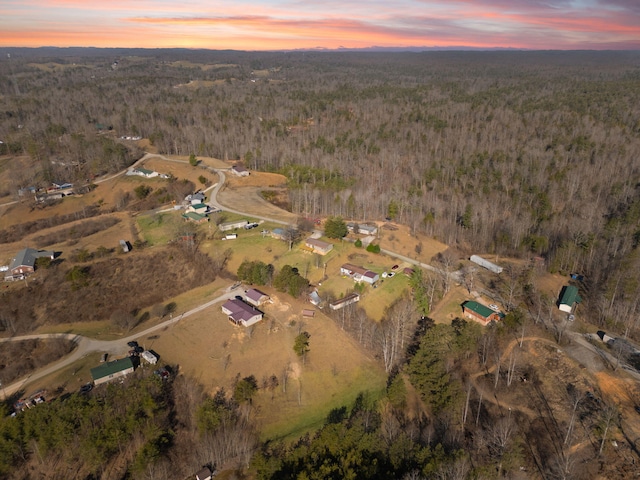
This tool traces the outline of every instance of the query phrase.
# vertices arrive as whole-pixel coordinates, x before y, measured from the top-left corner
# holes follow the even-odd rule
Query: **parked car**
[[[489,307],[491,309],[495,311],[499,311],[499,310],[498,306],[494,304],[490,304]]]
[[[392,270],[395,270],[399,268],[399,265],[397,264],[392,266]]]
[[[106,362],[108,357],[108,353],[104,353],[101,358],[100,362],[102,363]]]
[[[138,342],[136,341],[131,341],[126,344],[131,348],[134,348],[138,346]]]
[[[383,278],[387,278],[388,274],[386,271],[382,273],[381,276]]]
[[[395,272],[389,272],[387,276],[389,278],[391,278],[395,276]]]
[[[87,383],[83,385],[82,385],[80,389],[80,392],[83,393],[87,393],[91,391],[93,387],[93,384],[91,383]]]

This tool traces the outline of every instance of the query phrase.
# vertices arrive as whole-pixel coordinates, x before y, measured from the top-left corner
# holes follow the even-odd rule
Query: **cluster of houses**
[[[199,224],[206,223],[209,221],[208,216],[212,212],[209,206],[205,202],[205,193],[199,191],[189,195],[185,199],[185,211],[182,215],[182,218],[186,221],[193,222]]]
[[[52,200],[60,199],[66,196],[74,195],[74,187],[73,183],[65,182],[53,182],[48,188],[37,188],[33,186],[25,187],[18,190],[18,197],[24,197],[28,195],[34,195],[36,203],[40,203]]]

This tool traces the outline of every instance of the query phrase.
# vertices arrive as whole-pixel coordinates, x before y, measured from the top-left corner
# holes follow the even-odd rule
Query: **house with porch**
[[[263,312],[248,304],[241,300],[233,298],[229,300],[222,305],[221,309],[228,317],[230,321],[236,325],[241,325],[248,327],[262,320],[263,316]]]

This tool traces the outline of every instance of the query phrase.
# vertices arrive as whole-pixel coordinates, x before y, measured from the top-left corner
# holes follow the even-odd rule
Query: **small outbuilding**
[[[196,473],[195,478],[195,480],[212,480],[213,473],[211,471],[208,467],[204,467],[203,469]]]
[[[144,360],[153,365],[157,364],[159,357],[155,352],[147,350],[144,350],[140,355]]]

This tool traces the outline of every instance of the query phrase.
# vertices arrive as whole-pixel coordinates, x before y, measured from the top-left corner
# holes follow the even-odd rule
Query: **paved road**
[[[75,342],[77,346],[70,355],[19,380],[3,388],[0,392],[1,398],[12,395],[34,381],[70,365],[89,354],[95,352],[100,352],[118,355],[126,353],[129,349],[127,342],[147,336],[154,332],[165,328],[206,309],[218,303],[234,297],[243,286],[238,286],[234,289],[228,288],[226,292],[210,301],[181,314],[175,316],[161,323],[142,331],[121,339],[108,341],[95,339],[75,334],[44,334],[20,336],[0,339],[0,343],[11,341],[34,339],[66,338]]]

